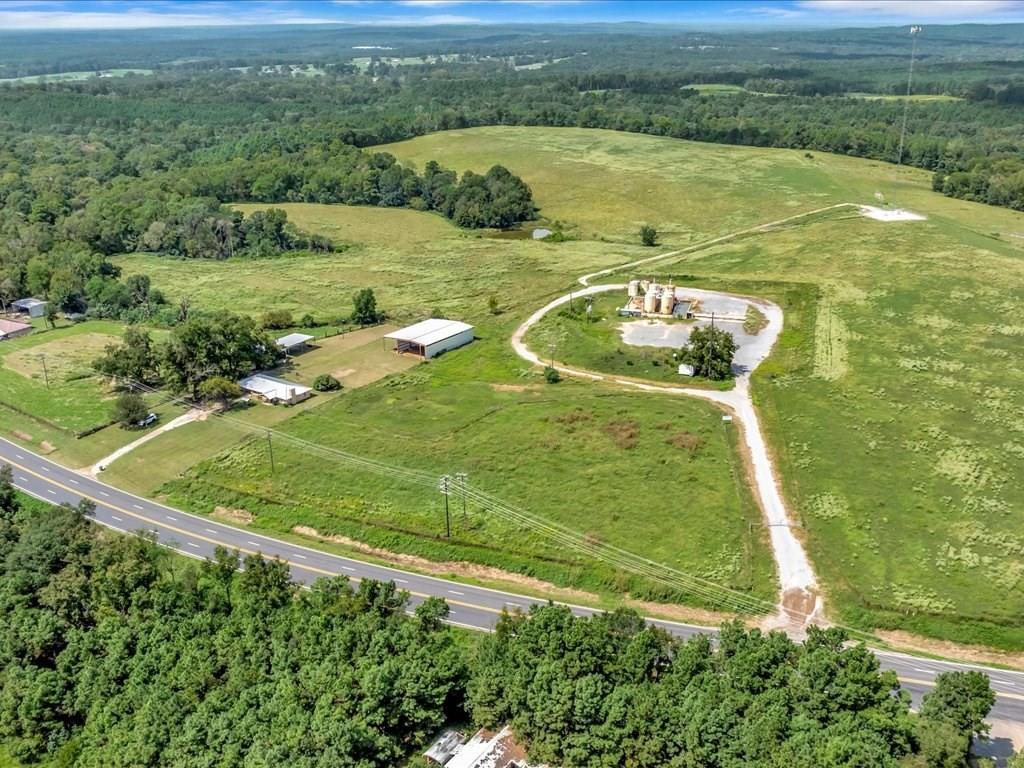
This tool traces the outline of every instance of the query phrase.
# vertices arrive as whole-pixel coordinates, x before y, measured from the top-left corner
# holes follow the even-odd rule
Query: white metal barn
[[[386,334],[384,338],[396,341],[395,351],[401,353],[406,352],[421,356],[425,359],[430,359],[446,351],[466,345],[474,339],[474,327],[460,321],[441,319],[429,319],[405,328]]]

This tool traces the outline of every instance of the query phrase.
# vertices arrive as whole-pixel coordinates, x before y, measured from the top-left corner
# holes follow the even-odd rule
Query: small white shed
[[[395,351],[401,353],[409,353],[421,356],[425,359],[430,359],[444,352],[469,344],[474,338],[474,327],[460,321],[441,319],[429,319],[387,334],[383,337],[395,341]]]

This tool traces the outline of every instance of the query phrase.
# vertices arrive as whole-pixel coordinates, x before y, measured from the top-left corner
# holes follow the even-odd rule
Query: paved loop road
[[[450,623],[474,629],[491,630],[503,610],[527,609],[541,600],[512,593],[426,576],[319,551],[197,516],[136,496],[56,464],[9,441],[0,438],[0,464],[11,465],[15,487],[46,502],[76,504],[84,498],[96,503],[95,522],[122,532],[154,532],[159,543],[194,558],[209,558],[217,546],[279,559],[287,563],[295,581],[308,585],[321,576],[346,576],[354,580],[365,578],[394,582],[409,594],[413,607],[429,595],[444,598],[451,607]],[[896,671],[904,687],[918,700],[938,673],[958,669],[978,669],[989,674],[999,698],[990,717],[1024,724],[1024,673],[913,657],[879,650],[878,655],[884,668]],[[714,629],[680,623],[651,619],[652,623],[682,638],[701,633],[714,634]],[[579,606],[570,606],[578,616],[592,615],[598,611]]]

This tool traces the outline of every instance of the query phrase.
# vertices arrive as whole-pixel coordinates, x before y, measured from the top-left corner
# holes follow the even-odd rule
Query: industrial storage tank
[[[649,289],[644,298],[644,312],[650,314],[656,313],[658,309],[658,299],[654,290]]]
[[[631,298],[637,297],[639,294],[640,280],[631,280],[628,285],[628,296]]]
[[[674,290],[669,289],[672,287],[666,287],[662,293],[660,303],[661,308],[660,309],[661,314],[671,314],[674,307],[675,299]]]

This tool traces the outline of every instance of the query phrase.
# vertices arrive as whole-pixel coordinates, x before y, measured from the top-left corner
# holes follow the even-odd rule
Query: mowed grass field
[[[326,447],[429,473],[427,484],[408,482],[397,472],[367,472],[340,457],[274,439],[275,471],[271,471],[267,441],[258,438],[205,462],[161,490],[174,502],[208,514],[218,507],[244,510],[263,529],[287,534],[311,527],[323,535],[341,536],[395,552],[406,552],[442,561],[464,560],[598,593],[625,593],[644,598],[679,599],[658,586],[617,572],[614,568],[558,547],[538,532],[521,526],[485,505],[469,502],[465,516],[457,493],[452,498],[453,539],[444,540],[443,500],[435,484],[440,475],[467,472],[473,485],[511,504],[605,542],[646,554],[650,558],[770,600],[774,592],[773,568],[756,508],[720,413],[703,403],[662,399],[598,389],[575,382],[546,385],[538,373],[524,371],[506,350],[507,326],[493,326],[474,343],[406,373],[339,397],[280,425],[288,435]]]
[[[482,171],[499,162],[529,181],[545,218],[566,222],[580,240],[559,244],[489,238],[460,232],[426,213],[417,242],[406,212],[311,206],[308,214],[345,230],[349,249],[327,256],[256,262],[186,263],[135,255],[120,260],[126,271],[146,271],[167,292],[257,313],[272,305],[321,312],[348,307],[353,288],[373,286],[385,307],[416,318],[434,308],[477,324],[481,339],[456,355],[364,389],[288,422],[284,429],[349,450],[365,450],[400,465],[469,471],[479,485],[548,515],[568,514],[558,492],[567,481],[559,467],[607,466],[608,475],[656,470],[663,454],[651,449],[637,464],[619,465],[606,445],[585,460],[544,455],[548,471],[516,472],[534,448],[529,428],[489,416],[501,399],[527,395],[487,387],[534,385],[506,344],[518,322],[580,274],[659,252],[634,245],[641,222],[659,227],[663,252],[760,223],[841,202],[897,205],[929,216],[925,222],[876,222],[848,208],[695,253],[656,268],[726,289],[758,281],[760,294],[780,302],[787,316],[778,351],[755,379],[755,393],[786,490],[821,578],[832,616],[847,623],[907,629],[944,638],[1024,648],[1024,524],[1020,477],[1024,476],[1024,375],[1020,360],[1024,309],[1024,215],[943,197],[931,191],[928,173],[871,161],[792,151],[729,147],[594,130],[497,127],[448,132],[388,146],[386,150],[421,167],[430,158],[455,168]],[[382,501],[382,480],[360,479],[322,459],[286,457],[302,466],[302,481],[260,478],[256,445],[202,465],[168,489],[174,498],[205,508],[227,501],[240,507],[258,506],[266,524],[288,529],[305,518],[382,544],[443,557],[455,553],[423,531],[436,524],[438,498],[428,490]],[[658,536],[632,536],[643,524],[670,530],[676,510],[647,506],[622,530],[612,523],[631,497],[626,491],[585,504],[587,518],[613,542],[695,569],[706,568],[720,547],[743,554],[744,536],[724,533],[698,553]],[[697,433],[702,417],[674,399],[664,405],[648,397],[622,406],[643,424],[660,408],[671,408],[686,430]],[[444,447],[453,424],[467,424],[458,433],[500,446],[476,458]],[[597,388],[574,384],[540,390],[559,409],[598,394]],[[735,500],[698,506],[699,520],[744,519]],[[520,533],[491,539],[490,555],[465,544],[464,556],[485,561],[516,545]],[[390,241],[383,216],[403,214],[402,245]],[[446,398],[455,398],[431,424],[405,430]],[[350,487],[354,512],[323,513]],[[539,557],[529,566],[556,579],[559,570]],[[485,299],[497,294],[505,314],[488,316]],[[590,476],[575,492],[612,485]],[[614,420],[610,413],[595,410],[594,425]],[[510,568],[528,565],[517,555],[506,557]],[[420,524],[416,505],[432,505]]]
[[[140,436],[140,432],[113,426],[91,431],[110,422],[113,405],[117,395],[102,378],[93,373],[91,365],[107,345],[119,341],[124,329],[123,324],[111,321],[89,321],[52,329],[38,327],[32,334],[0,343],[0,435],[76,468],[89,465]],[[165,421],[179,415],[185,409],[168,402],[159,394],[147,394],[144,399]],[[166,332],[158,330],[152,334],[158,339]]]

